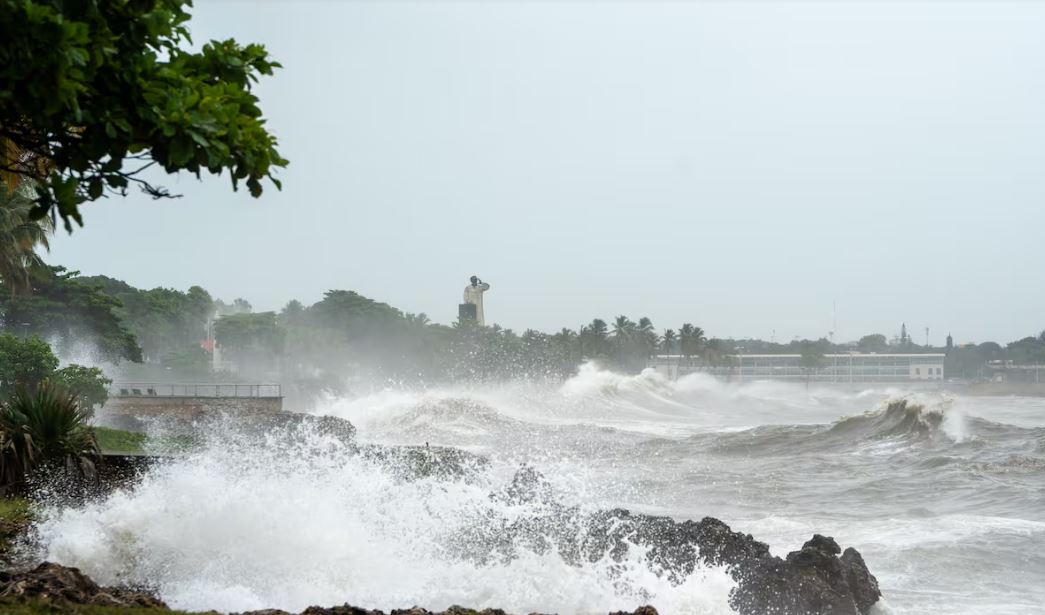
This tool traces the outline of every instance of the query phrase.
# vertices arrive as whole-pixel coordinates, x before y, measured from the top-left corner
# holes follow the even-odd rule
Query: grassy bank
[[[145,451],[145,444],[148,437],[144,434],[103,427],[94,427],[94,432],[100,449],[104,452],[140,453]]]
[[[181,435],[159,437],[155,438],[139,433],[104,427],[94,427],[94,432],[100,449],[105,453],[143,453],[147,452],[165,454],[180,452],[194,447],[197,443],[191,436]]]
[[[25,530],[32,520],[28,501],[21,498],[0,498],[0,560],[4,560],[7,553],[19,535]]]

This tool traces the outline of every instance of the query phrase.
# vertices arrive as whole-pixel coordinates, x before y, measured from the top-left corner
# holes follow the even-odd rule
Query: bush
[[[51,381],[57,383],[76,396],[81,407],[92,415],[94,407],[104,405],[108,398],[108,387],[112,384],[112,380],[105,377],[101,369],[94,367],[87,367],[75,364],[71,364],[58,370],[50,377]]]
[[[23,339],[9,333],[0,334],[0,400],[13,394],[18,386],[32,386],[50,376],[58,366],[58,360],[47,343],[37,337]]]
[[[0,406],[0,493],[25,489],[27,476],[35,470],[45,466],[77,474],[81,477],[93,476],[96,462],[100,453],[94,434],[88,423],[90,412],[82,407],[77,396],[45,380],[34,388],[20,387],[12,397]]]

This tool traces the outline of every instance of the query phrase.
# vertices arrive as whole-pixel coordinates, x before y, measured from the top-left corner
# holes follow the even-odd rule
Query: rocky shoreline
[[[117,588],[100,586],[76,568],[67,567],[45,561],[30,571],[18,573],[0,572],[0,598],[13,598],[24,602],[47,606],[49,612],[62,612],[64,608],[71,611],[77,605],[87,605],[113,607],[125,609],[157,609],[170,612],[166,604],[148,593]],[[476,610],[458,606],[452,606],[444,611],[432,611],[419,607],[392,610],[387,615],[510,615],[501,609]],[[346,604],[328,608],[313,606],[302,611],[300,615],[386,615],[384,611],[366,609]],[[643,606],[633,611],[617,611],[608,615],[659,615],[653,606]],[[278,608],[244,612],[238,615],[294,615]]]
[[[700,563],[725,566],[737,584],[730,597],[731,606],[741,615],[866,615],[881,596],[876,579],[868,570],[859,553],[850,547],[843,552],[832,538],[816,535],[799,549],[782,558],[771,555],[767,546],[748,535],[734,532],[723,522],[709,517],[697,522],[633,514],[625,510],[608,511],[589,520],[594,532],[587,548],[591,553],[608,547],[613,554],[627,541],[650,546],[650,559],[662,565],[667,574],[684,574]],[[100,605],[132,609],[147,608],[167,610],[162,601],[149,593],[126,588],[101,587],[76,568],[45,562],[30,570],[18,572],[0,571],[0,598],[46,602],[52,611],[63,612],[62,605]],[[456,606],[441,612],[432,612],[419,607],[391,611],[389,615],[509,615],[500,609],[474,610]],[[385,615],[380,611],[346,605],[331,608],[309,607],[301,615]],[[655,607],[645,606],[629,613],[633,615],[658,615]],[[284,610],[250,611],[254,615],[288,615]],[[629,615],[624,610],[610,615]]]
[[[623,509],[589,512],[564,504],[538,470],[524,465],[506,487],[489,495],[522,512],[510,519],[488,514],[474,518],[462,535],[453,538],[453,556],[481,567],[488,562],[515,559],[521,548],[541,554],[553,549],[569,564],[580,565],[607,557],[620,562],[635,545],[644,549],[646,566],[673,581],[680,581],[701,567],[723,567],[736,583],[729,597],[730,606],[741,615],[867,615],[881,596],[877,581],[855,548],[842,549],[834,539],[816,534],[799,549],[781,558],[771,554],[768,546],[750,535],[733,531],[726,523],[708,516],[699,521],[677,521],[668,517],[639,514]],[[48,612],[81,612],[76,605],[96,605],[113,608],[172,612],[156,596],[131,588],[103,587],[75,568],[44,562],[31,569],[0,571],[0,599],[46,604]],[[467,480],[489,461],[472,453],[440,447],[366,447],[353,444],[353,451],[372,461],[394,466],[401,481],[429,477],[439,480]],[[419,607],[391,611],[389,615],[509,615],[500,609],[475,610],[455,606],[437,614]],[[310,607],[302,615],[386,615],[380,611],[346,605],[328,608]],[[347,441],[353,441],[354,431],[349,422],[329,419],[316,425]],[[631,612],[619,611],[609,615],[658,615],[654,606],[645,606]],[[251,615],[290,615],[280,610],[263,610]],[[0,566],[10,566],[5,553],[0,553]]]

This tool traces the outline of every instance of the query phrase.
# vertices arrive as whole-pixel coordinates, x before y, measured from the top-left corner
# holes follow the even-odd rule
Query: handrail
[[[161,397],[165,398],[180,397],[234,398],[282,398],[281,384],[207,383],[186,383],[182,384],[135,382],[118,382],[109,386],[109,397]]]

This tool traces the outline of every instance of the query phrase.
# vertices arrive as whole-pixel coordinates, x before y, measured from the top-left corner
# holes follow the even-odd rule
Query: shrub
[[[19,386],[32,386],[51,375],[60,363],[48,344],[38,337],[20,338],[9,333],[2,333],[0,337],[0,399],[12,395]]]
[[[112,379],[106,378],[102,370],[96,367],[87,367],[75,364],[71,364],[55,372],[49,379],[63,387],[69,392],[77,396],[80,406],[91,414],[96,406],[102,406],[108,399],[108,388],[112,383]]]
[[[91,411],[82,407],[77,396],[45,380],[34,388],[20,387],[12,397],[0,406],[0,492],[24,489],[28,475],[39,468],[48,467],[85,477],[93,476],[96,462],[100,453],[94,434],[88,423]]]

